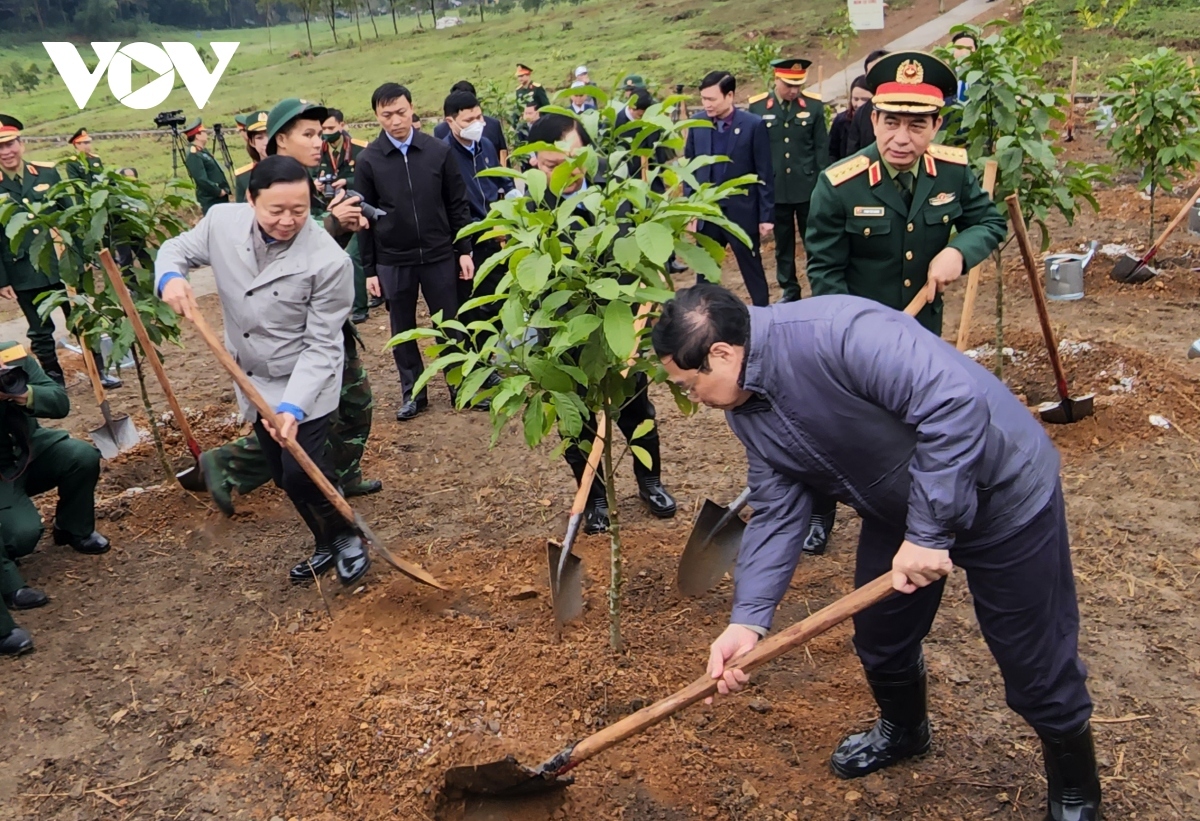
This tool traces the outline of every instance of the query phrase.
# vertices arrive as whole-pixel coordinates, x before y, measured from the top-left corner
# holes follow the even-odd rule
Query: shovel
[[[130,450],[138,444],[140,439],[133,420],[126,414],[113,415],[93,356],[87,346],[83,345],[82,359],[93,387],[94,394],[104,420],[101,425],[88,431],[90,437],[104,459],[113,459],[120,453]]]
[[[1193,359],[1200,358],[1200,339],[1196,339],[1191,345],[1187,353],[1187,359]]]
[[[523,766],[512,756],[486,764],[453,768],[446,773],[445,785],[448,792],[511,797],[547,792],[569,785],[574,779],[563,777],[576,766],[623,741],[646,730],[683,709],[717,692],[717,680],[705,674],[680,691],[638,711],[569,747],[534,769]],[[865,609],[883,600],[893,593],[890,571],[779,633],[761,641],[751,650],[733,662],[730,666],[749,671],[792,650]]]
[[[547,546],[547,558],[552,606],[557,626],[561,627],[581,614],[583,607],[582,581],[583,573],[581,560],[571,552],[581,527],[588,494],[600,461],[604,440],[602,432],[606,429],[606,415],[602,411],[596,415],[596,435],[592,443],[587,462],[571,507],[566,533],[561,544],[548,539]],[[645,326],[651,307],[651,303],[643,303],[639,308],[634,324],[635,338]],[[628,366],[622,375],[628,372]],[[613,477],[606,477],[609,482]]]
[[[1156,239],[1151,247],[1140,259],[1124,254],[1116,263],[1111,273],[1111,279],[1122,283],[1134,284],[1146,281],[1157,275],[1158,271],[1147,265],[1153,259],[1169,237],[1187,217],[1193,206],[1200,197],[1200,185],[1196,191]]]
[[[1047,346],[1049,356],[1056,380],[1056,388],[1061,400],[1058,404],[1050,402],[1038,408],[1042,421],[1052,424],[1070,424],[1094,414],[1093,395],[1088,395],[1077,399],[1070,397],[1065,374],[1059,355],[1058,347],[1050,321],[1042,284],[1039,277],[1034,253],[1020,208],[1018,196],[1013,194],[1005,199],[1011,220],[1030,283],[1039,320]]]
[[[145,356],[150,363],[159,381],[193,458],[192,464],[184,470],[176,473],[176,479],[184,489],[194,492],[206,491],[206,485],[198,463],[201,450],[197,441],[170,385],[161,361],[141,319],[128,288],[118,267],[107,249],[100,251],[100,260],[108,276],[110,285],[117,294],[126,315],[129,319]]]
[[[722,507],[711,500],[706,499],[695,522],[679,564],[677,572],[677,588],[684,596],[700,596],[713,587],[733,564],[739,550],[745,526],[739,515],[746,505],[752,491],[747,486],[728,507]]]
[[[366,544],[392,567],[415,581],[443,590],[448,589],[421,567],[394,556],[375,536],[367,524],[338,492],[294,438],[290,438],[282,444],[326,498],[353,527]],[[198,332],[222,366],[232,377],[246,398],[264,418],[277,422],[277,417],[255,386],[245,374],[215,335],[200,312],[195,310],[191,319]]]

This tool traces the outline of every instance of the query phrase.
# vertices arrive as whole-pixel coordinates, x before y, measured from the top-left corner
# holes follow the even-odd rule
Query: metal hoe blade
[[[458,767],[448,770],[445,776],[446,791],[488,796],[513,797],[536,794],[561,789],[573,783],[573,777],[559,777],[548,775],[521,765],[511,754],[502,760],[479,765]]]
[[[1133,284],[1144,282],[1159,274],[1157,270],[1151,267],[1142,260],[1126,254],[1117,261],[1110,275],[1112,279],[1120,283]]]
[[[1038,408],[1040,418],[1045,422],[1051,424],[1071,424],[1094,414],[1094,395],[1090,394],[1077,399],[1066,398],[1059,402],[1046,402]]]
[[[745,524],[737,515],[732,506],[728,508],[706,499],[690,535],[677,571],[677,585],[680,592],[687,596],[699,596],[711,589],[731,567],[739,551]]]
[[[576,556],[571,554],[567,545],[561,545],[549,539],[547,545],[547,558],[550,574],[551,601],[556,623],[560,627],[580,616],[583,609],[582,583],[583,577],[582,561]]]

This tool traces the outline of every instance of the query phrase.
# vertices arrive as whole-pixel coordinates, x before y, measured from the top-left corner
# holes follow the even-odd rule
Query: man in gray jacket
[[[722,694],[739,688],[747,676],[726,666],[765,635],[796,567],[808,527],[813,493],[823,493],[855,508],[862,518],[855,577],[858,586],[890,571],[898,595],[856,616],[854,643],[882,716],[869,731],[846,737],[831,757],[832,768],[842,778],[860,777],[929,749],[931,741],[926,705],[926,678],[921,644],[937,612],[946,577],[956,563],[965,570],[981,629],[1004,676],[1008,705],[1031,724],[1042,739],[1049,791],[1048,820],[1085,821],[1099,818],[1100,788],[1089,721],[1092,707],[1078,653],[1078,618],[1057,452],[1030,412],[995,377],[900,312],[856,296],[827,296],[764,308],[750,308],[718,285],[703,284],[681,291],[664,308],[652,340],[670,378],[696,401],[725,410],[730,427],[746,447],[753,512],[737,560],[731,625],[712,645],[708,668]]]
[[[316,551],[308,566],[314,577],[333,563],[341,583],[352,586],[365,574],[370,565],[362,541],[281,444],[289,438],[297,441],[332,483],[337,484],[326,449],[330,426],[338,406],[345,349],[342,328],[350,313],[353,296],[352,261],[332,237],[310,215],[310,183],[307,169],[292,157],[270,156],[253,168],[245,204],[218,204],[191,230],[163,243],[156,259],[156,289],[169,306],[190,319],[199,309],[185,274],[198,267],[211,264],[223,312],[226,348],[276,412],[274,421],[262,418],[238,389],[240,413],[252,423],[275,484],[283,489],[315,536]]]

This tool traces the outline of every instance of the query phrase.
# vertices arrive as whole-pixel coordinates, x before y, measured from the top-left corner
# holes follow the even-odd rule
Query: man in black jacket
[[[393,335],[415,328],[418,290],[423,294],[431,317],[440,314],[445,321],[455,317],[459,304],[458,279],[473,280],[475,269],[470,238],[455,240],[460,230],[472,222],[464,181],[450,147],[444,142],[414,129],[411,92],[403,86],[387,82],[375,90],[371,104],[383,132],[359,155],[355,183],[366,202],[387,212],[363,233],[360,247],[370,295],[386,298]],[[428,407],[427,393],[414,394],[413,388],[424,366],[416,341],[394,346],[393,351],[404,397],[396,418],[401,421],[411,420]]]
[[[506,166],[509,149],[501,122],[497,119],[485,114],[482,118],[484,125],[483,136],[489,140],[496,149],[501,166]],[[477,97],[477,92],[475,86],[467,80],[459,80],[450,89],[450,93],[465,92]],[[443,120],[435,125],[433,132],[434,138],[445,139],[452,131],[447,122]]]
[[[853,117],[847,137],[847,157],[875,142],[875,134],[871,114],[874,109],[872,102],[868,101],[858,108]],[[869,54],[864,61],[864,75],[869,74],[870,70],[879,60],[888,55],[888,51],[884,49],[877,49]]]

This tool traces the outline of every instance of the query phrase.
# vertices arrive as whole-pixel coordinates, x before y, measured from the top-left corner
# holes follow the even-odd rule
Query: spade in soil
[[[534,769],[524,766],[512,756],[485,764],[452,768],[445,775],[446,790],[450,795],[467,794],[515,797],[561,789],[574,781],[567,774],[581,763],[642,732],[689,706],[717,692],[717,681],[706,674],[678,692],[638,711],[569,747]],[[790,651],[892,594],[891,571],[788,628],[758,643],[753,649],[732,662],[730,666],[749,671]]]
[[[1159,273],[1156,269],[1149,267],[1148,263],[1154,258],[1170,236],[1187,217],[1200,196],[1200,186],[1197,189],[1153,243],[1149,250],[1139,259],[1125,253],[1115,264],[1110,277],[1120,283],[1135,284],[1147,281]]]
[[[677,570],[677,587],[682,594],[688,596],[700,596],[713,587],[733,564],[739,550],[745,526],[739,515],[746,505],[750,495],[750,488],[745,488],[727,508],[710,500],[706,499],[696,520],[686,545]]]

